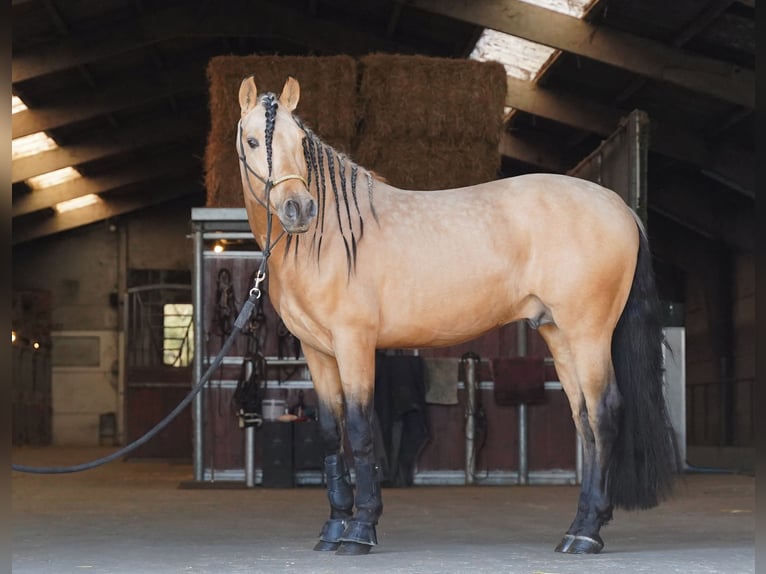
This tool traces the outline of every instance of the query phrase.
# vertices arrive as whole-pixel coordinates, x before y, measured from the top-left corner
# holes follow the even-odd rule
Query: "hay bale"
[[[481,141],[473,142],[470,146],[458,145],[443,142],[436,143],[425,140],[397,141],[381,144],[380,140],[369,139],[360,142],[354,157],[359,164],[383,176],[390,184],[404,189],[432,190],[468,186],[496,179],[500,164],[500,157],[496,143]]]
[[[360,59],[361,75],[360,97],[365,137],[390,138],[425,138],[433,140],[446,139],[454,142],[478,139],[499,142],[501,123],[507,90],[505,69],[500,63],[416,56],[373,54]]]
[[[207,192],[207,207],[242,207],[244,203],[237,156],[235,149],[236,125],[240,116],[238,93],[242,78],[253,74],[259,92],[271,91],[279,94],[288,75],[295,77],[301,85],[301,95],[296,114],[329,144],[343,151],[350,152],[357,125],[356,61],[348,56],[315,57],[242,56],[218,56],[209,61],[207,72],[209,82],[211,127],[205,154],[205,177]]]

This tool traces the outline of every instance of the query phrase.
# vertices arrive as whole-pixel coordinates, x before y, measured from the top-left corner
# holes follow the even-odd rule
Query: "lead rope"
[[[232,329],[217,355],[204,374],[187,395],[173,410],[143,436],[115,452],[92,461],[71,466],[55,467],[38,467],[15,464],[11,464],[13,471],[35,474],[64,474],[85,471],[105,464],[121,458],[149,441],[160,432],[187,406],[206,384],[213,373],[221,363],[236,337],[247,324],[257,301],[263,295],[259,285],[265,280],[268,259],[273,249],[285,234],[284,229],[272,245],[271,241],[272,227],[272,214],[270,208],[270,192],[274,184],[269,173],[269,177],[265,182],[265,206],[267,213],[267,231],[263,257],[254,281],[254,285],[241,309]],[[246,169],[246,173],[253,173],[260,181],[262,178],[250,168],[242,154],[240,158]],[[251,193],[258,199],[253,190],[248,176],[247,181]],[[280,178],[279,184],[290,178]]]

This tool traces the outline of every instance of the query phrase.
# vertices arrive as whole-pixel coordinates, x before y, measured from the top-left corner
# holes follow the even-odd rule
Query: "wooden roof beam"
[[[754,197],[755,189],[753,170],[754,162],[752,154],[726,143],[710,143],[693,134],[668,124],[650,119],[650,149],[668,157],[688,163],[717,175],[745,194]],[[510,107],[605,137],[610,136],[618,126],[620,121],[628,112],[543,88],[538,85],[508,76],[506,103]]]
[[[46,188],[32,191],[13,200],[12,207],[12,217],[17,217],[37,211],[54,207],[58,203],[90,194],[100,194],[145,181],[149,181],[164,176],[188,173],[199,170],[199,162],[190,156],[179,156],[164,157],[165,156],[142,162],[138,166],[127,165],[121,168],[112,169],[106,175],[87,176]]]
[[[206,124],[204,117],[174,117],[169,119],[134,126],[92,138],[85,142],[65,146],[13,161],[12,166],[12,183],[18,183],[29,178],[69,166],[73,166],[156,144],[194,137],[203,137]]]
[[[193,181],[183,181],[172,185],[160,185],[143,193],[128,194],[124,197],[107,198],[96,204],[63,213],[54,213],[49,217],[35,222],[23,223],[14,222],[12,232],[12,245],[16,245],[46,236],[62,232],[110,218],[186,195],[200,191],[200,183]]]
[[[506,131],[502,134],[499,146],[499,150],[502,155],[506,156],[554,173],[562,173],[564,168],[562,160],[559,154],[548,145],[533,142]]]
[[[304,11],[291,9],[283,4],[261,1],[256,6],[242,0],[234,0],[226,3],[208,3],[206,11],[199,13],[182,6],[142,14],[138,20],[97,37],[64,39],[54,45],[14,55],[12,62],[12,83],[22,82],[40,76],[86,64],[159,43],[172,38],[202,36],[258,37],[281,37],[297,44],[336,53],[365,53],[378,50],[412,54],[413,49],[405,44],[330,20],[313,18]]]
[[[168,71],[168,78],[159,85],[149,84],[140,84],[132,81],[123,85],[115,85],[101,92],[92,92],[69,99],[58,98],[49,105],[37,108],[31,108],[12,115],[12,137],[17,138],[37,132],[50,130],[141,105],[148,102],[157,101],[178,94],[204,90],[206,86],[204,77],[200,74],[188,74],[189,70],[180,71],[176,69]]]
[[[751,108],[755,108],[755,75],[753,70],[744,69],[732,64],[700,56],[652,40],[628,34],[517,0],[475,0],[469,3],[462,0],[405,0],[409,5],[428,11],[497,30],[554,48],[605,63],[656,80],[672,84],[725,101]]]
[[[649,192],[649,207],[693,230],[698,233],[712,239],[719,239],[741,251],[752,252],[755,244],[755,217],[752,210],[740,209],[727,209],[713,193],[706,192],[688,181],[676,178],[672,180],[655,182]]]

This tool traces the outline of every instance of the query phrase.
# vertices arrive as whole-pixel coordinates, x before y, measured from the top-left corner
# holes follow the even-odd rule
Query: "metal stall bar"
[[[478,359],[474,357],[464,357],[466,400],[466,426],[465,430],[466,444],[465,484],[474,484],[475,480],[475,422],[476,400],[477,385],[476,376]]]
[[[194,319],[194,342],[193,375],[194,381],[198,381],[203,374],[204,336],[203,279],[203,255],[204,243],[202,226],[195,223],[193,235],[194,254],[193,275],[193,291],[192,295]],[[202,481],[204,477],[203,458],[204,454],[203,445],[204,436],[203,429],[203,402],[204,392],[200,392],[194,397],[192,409],[193,431],[193,468],[195,481]]]
[[[528,428],[527,407],[527,403],[520,403],[517,408],[518,420],[518,485],[525,485],[529,483],[528,460]],[[527,326],[525,321],[519,321],[517,324],[517,352],[518,356],[526,356],[528,352]]]

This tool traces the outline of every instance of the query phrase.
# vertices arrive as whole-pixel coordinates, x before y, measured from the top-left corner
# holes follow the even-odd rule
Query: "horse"
[[[240,84],[236,147],[249,226],[268,260],[269,294],[272,304],[290,331],[300,340],[317,396],[320,434],[325,453],[324,468],[330,512],[314,549],[344,555],[366,555],[377,542],[376,526],[383,511],[379,472],[373,453],[373,399],[376,350],[436,347],[460,343],[512,322],[524,320],[539,331],[549,348],[583,446],[583,475],[575,518],[554,550],[569,554],[598,553],[605,547],[599,529],[612,518],[613,508],[636,509],[652,508],[670,495],[679,464],[674,435],[663,396],[661,315],[646,232],[639,218],[616,193],[589,181],[558,174],[525,174],[462,188],[433,191],[402,190],[388,184],[324,142],[294,113],[301,95],[298,80],[288,77],[279,96],[270,91],[259,95],[253,76]],[[342,447],[345,432],[352,452],[356,486],[353,490]]]

